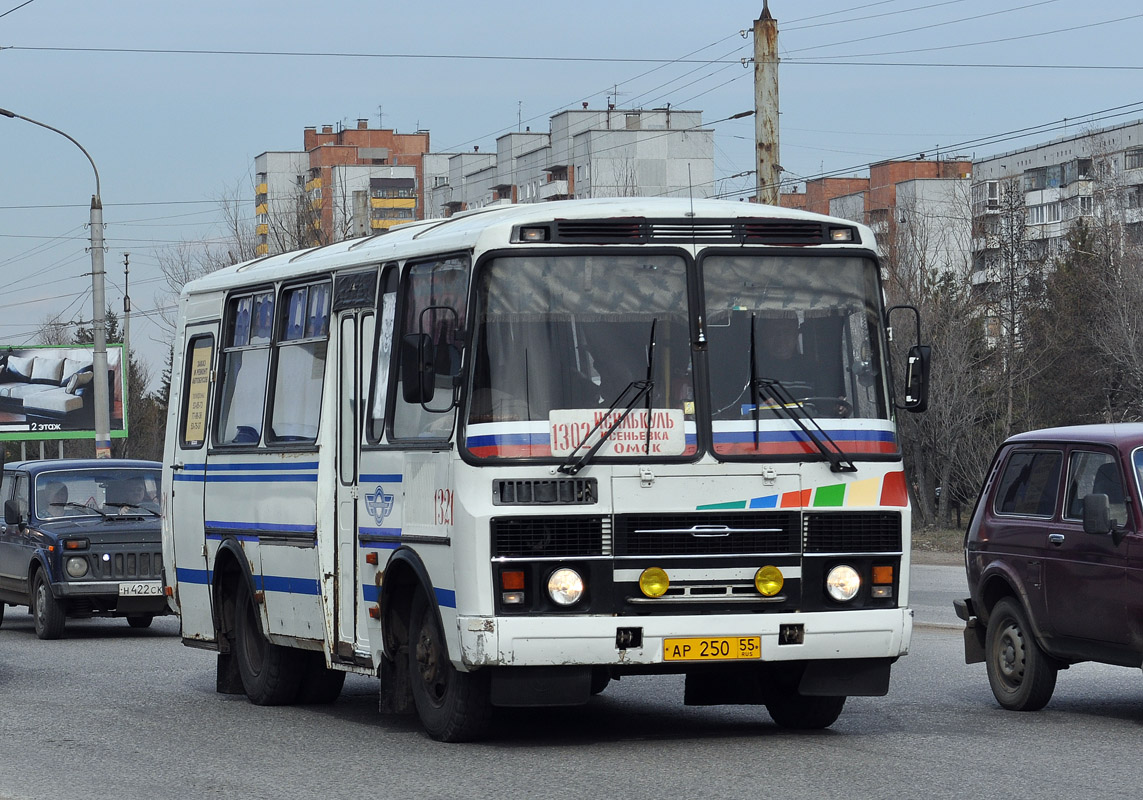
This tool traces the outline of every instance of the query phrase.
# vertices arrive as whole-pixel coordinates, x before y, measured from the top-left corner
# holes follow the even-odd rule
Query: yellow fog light
[[[763,596],[770,597],[778,594],[781,590],[784,584],[784,578],[779,568],[771,565],[766,565],[759,569],[754,576],[754,583],[756,588]]]
[[[669,579],[667,573],[659,567],[652,567],[644,570],[639,577],[639,585],[640,589],[644,595],[650,598],[657,598],[663,596],[669,588]]]

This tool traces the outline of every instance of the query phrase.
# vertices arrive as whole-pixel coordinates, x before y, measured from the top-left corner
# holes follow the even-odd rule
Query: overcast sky
[[[601,108],[613,94],[618,107],[699,109],[714,130],[717,190],[735,198],[753,186],[753,153],[754,120],[719,121],[753,108],[752,71],[738,62],[754,52],[749,32],[762,2],[581,0],[575,3],[327,0],[321,3],[202,0],[180,4],[146,0],[0,0],[0,106],[63,130],[87,148],[100,172],[107,245],[108,302],[122,308],[123,253],[130,252],[133,347],[158,379],[168,343],[151,317],[171,299],[162,296],[158,257],[179,243],[220,236],[218,198],[239,191],[252,215],[252,162],[264,150],[300,150],[304,126],[355,125],[358,117],[402,132],[429,129],[433,151],[493,150],[496,136],[523,126],[546,132],[550,114],[585,103]],[[769,9],[780,25],[780,162],[791,177],[862,174],[869,161],[936,153],[982,157],[1042,142],[1093,124],[1108,125],[1143,118],[1142,5],[1126,0],[771,0]],[[0,344],[31,344],[46,319],[91,320],[87,222],[95,175],[80,151],[60,136],[18,120],[0,119],[0,276]]]

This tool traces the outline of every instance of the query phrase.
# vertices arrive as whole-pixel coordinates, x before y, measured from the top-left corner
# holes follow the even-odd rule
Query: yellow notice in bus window
[[[199,445],[205,440],[207,404],[208,400],[213,344],[212,339],[202,339],[195,343],[191,356],[187,395],[188,399],[183,440],[187,445]]]

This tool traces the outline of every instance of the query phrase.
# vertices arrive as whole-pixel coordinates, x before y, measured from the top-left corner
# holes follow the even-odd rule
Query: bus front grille
[[[833,513],[806,513],[804,520],[805,553],[810,554],[839,553],[899,553],[902,549],[901,515],[897,512],[837,512]]]
[[[799,553],[798,512],[769,512],[721,513],[648,514],[617,515],[615,519],[615,555],[622,556],[667,555],[713,555]]]
[[[492,557],[507,558],[529,558],[595,556],[610,554],[610,521],[600,516],[529,516],[510,518],[495,518],[491,519],[492,547]]]

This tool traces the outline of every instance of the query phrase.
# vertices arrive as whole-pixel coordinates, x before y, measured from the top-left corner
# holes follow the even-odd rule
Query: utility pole
[[[125,276],[123,305],[124,317],[123,349],[121,359],[121,368],[123,372],[123,384],[125,388],[123,399],[123,420],[127,419],[130,394],[130,327],[131,305],[129,293],[129,253],[124,252],[123,258]]]
[[[755,52],[754,57],[755,118],[757,159],[756,164],[756,192],[758,203],[777,205],[779,201],[780,180],[779,151],[779,119],[777,22],[769,13],[768,0],[764,0],[762,14],[754,23],[753,32]]]

